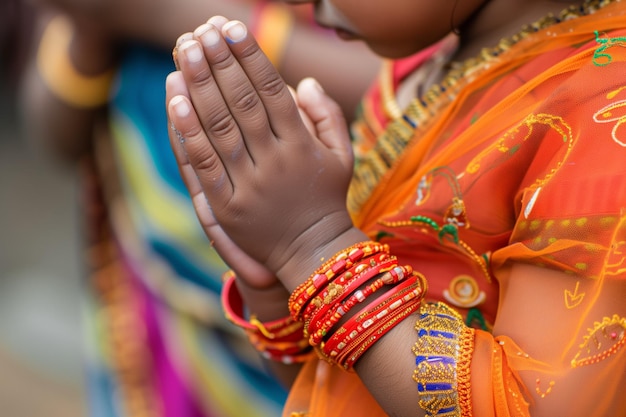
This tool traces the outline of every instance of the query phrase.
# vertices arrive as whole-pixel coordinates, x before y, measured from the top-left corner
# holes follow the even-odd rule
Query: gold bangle
[[[429,416],[452,417],[472,416],[471,397],[470,367],[474,346],[474,330],[464,325],[462,316],[444,303],[431,303],[421,306],[420,316],[415,325],[418,335],[418,339],[412,350],[416,357],[416,368],[413,374],[413,379],[418,385],[419,405]]]
[[[260,6],[254,32],[257,42],[261,48],[275,67],[279,66],[283,57],[289,38],[290,33],[294,25],[294,17],[289,9],[282,5],[271,3],[267,3]]]
[[[86,76],[77,71],[71,61],[69,49],[73,33],[71,22],[65,17],[60,15],[53,18],[48,24],[42,36],[37,53],[37,68],[43,80],[52,93],[68,104],[80,108],[95,108],[108,102],[110,89],[115,72],[111,69],[102,74],[94,76]]]

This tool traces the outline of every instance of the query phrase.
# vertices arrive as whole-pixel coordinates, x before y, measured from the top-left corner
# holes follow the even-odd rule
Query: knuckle
[[[260,58],[263,54],[262,50],[256,45],[253,43],[249,43],[239,51],[239,55],[243,58],[251,59],[255,59]]]
[[[229,136],[234,133],[236,128],[236,124],[231,114],[226,109],[213,112],[210,117],[207,121],[207,130],[211,133],[218,137]]]
[[[206,150],[198,151],[193,157],[191,162],[198,176],[210,180],[217,176],[221,170],[221,161],[215,152],[211,149],[204,149]]]
[[[213,75],[208,67],[203,67],[195,71],[190,72],[186,73],[190,83],[199,86],[203,86],[207,85],[213,81]]]
[[[219,51],[212,55],[210,64],[212,68],[219,71],[226,70],[236,65],[236,59],[229,50],[222,50],[224,51]]]
[[[286,89],[283,81],[281,77],[277,74],[268,74],[267,78],[261,83],[259,87],[259,91],[263,94],[270,97],[277,96],[285,93]]]
[[[238,111],[245,112],[250,112],[255,110],[260,101],[258,96],[255,91],[247,88],[237,94],[234,99],[233,108]]]

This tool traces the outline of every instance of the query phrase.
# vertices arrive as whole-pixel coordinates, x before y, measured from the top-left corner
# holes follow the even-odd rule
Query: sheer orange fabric
[[[443,301],[460,312],[469,326],[476,327],[470,377],[474,416],[574,415],[576,410],[589,410],[587,417],[625,414],[626,357],[626,252],[626,2],[608,2],[587,2],[589,15],[568,18],[531,33],[470,70],[437,100],[422,110],[436,109],[434,116],[421,118],[404,145],[391,140],[365,152],[358,165],[350,197],[355,222],[372,237],[389,244],[393,254],[425,275],[429,282],[427,301]],[[385,416],[354,373],[346,373],[319,360],[307,364],[293,387],[283,416]],[[551,307],[533,302],[536,293],[553,295]],[[534,340],[529,323],[541,334],[554,334],[553,340]],[[397,349],[410,349],[417,336],[408,334],[406,344]],[[411,364],[407,362],[407,378],[411,378]]]

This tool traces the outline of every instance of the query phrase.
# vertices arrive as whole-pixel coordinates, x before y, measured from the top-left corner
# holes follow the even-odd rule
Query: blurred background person
[[[85,417],[82,389],[82,367],[78,358],[81,348],[78,288],[79,284],[76,233],[75,182],[69,174],[29,146],[17,122],[17,86],[23,75],[24,66],[32,36],[34,14],[30,5],[20,0],[1,0],[0,5],[0,231],[0,353],[0,408],[2,415],[14,417],[35,417],[49,415],[69,417]]]
[[[85,278],[85,329],[89,349],[85,368],[90,415],[99,417],[152,416],[193,417],[210,416],[278,416],[287,393],[269,374],[259,357],[224,318],[219,300],[222,276],[226,269],[193,217],[193,209],[167,141],[164,80],[173,67],[171,51],[178,35],[219,14],[244,21],[253,29],[261,45],[291,86],[306,76],[316,77],[343,106],[347,119],[351,119],[359,99],[378,71],[379,60],[366,49],[340,43],[331,33],[313,26],[308,6],[292,7],[264,1],[238,0],[42,0],[37,2],[36,38],[22,83],[20,111],[28,136],[74,167],[80,183],[80,206]]]

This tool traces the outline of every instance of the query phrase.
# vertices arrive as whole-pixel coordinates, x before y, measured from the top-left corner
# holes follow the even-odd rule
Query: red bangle
[[[316,355],[306,338],[301,338],[297,341],[287,342],[277,342],[264,339],[255,334],[248,334],[249,340],[253,346],[264,358],[278,362],[289,364],[303,362]]]
[[[426,289],[422,275],[413,274],[414,279],[407,279],[387,292],[371,303],[373,307],[361,314],[350,318],[321,348],[323,355],[331,361],[349,370],[368,348],[407,316],[418,309]]]
[[[343,357],[338,359],[338,364],[346,370],[350,370],[358,360],[373,344],[379,340],[399,323],[419,309],[421,305],[421,301],[419,297],[417,297],[410,300],[403,308],[398,310],[394,315],[390,316],[385,320],[380,323],[368,333],[368,337],[357,345],[356,349],[349,348]]]
[[[370,241],[355,244],[339,252],[332,257],[319,268],[304,282],[294,290],[289,299],[289,309],[292,317],[296,320],[302,320],[302,310],[315,295],[319,293],[322,289],[338,275],[351,268],[355,263],[362,259],[381,252],[389,253],[389,249],[388,245]]]
[[[409,266],[402,267],[396,266],[392,269],[384,273],[383,277],[379,278],[371,284],[366,286],[365,290],[358,290],[347,300],[339,307],[343,312],[338,317],[338,319],[345,315],[349,311],[357,304],[363,302],[375,292],[384,286],[397,283],[412,274],[412,268]],[[388,277],[394,280],[388,283]]]
[[[303,323],[295,321],[291,316],[268,322],[262,323],[253,316],[247,322],[243,317],[243,301],[235,283],[236,276],[230,271],[223,275],[224,281],[222,290],[221,299],[225,314],[228,320],[239,327],[243,328],[250,342],[257,351],[267,359],[288,364],[306,361],[315,354],[304,335],[303,330]]]
[[[316,296],[307,305],[302,316],[305,324],[315,315],[317,315],[326,310],[333,304],[341,301],[352,293],[355,289],[364,284],[373,277],[372,271],[382,263],[393,261],[396,258],[390,259],[390,255],[383,253],[367,258],[356,264],[351,268],[336,278],[330,283]]]
[[[338,331],[334,332],[328,340],[321,344],[321,348],[325,355],[331,359],[336,358],[350,342],[358,337],[360,332],[369,327],[369,323],[365,323],[365,328],[362,324],[364,317],[372,312],[376,312],[381,309],[386,305],[390,303],[390,292],[394,290],[396,294],[403,295],[407,292],[412,291],[415,284],[407,280],[378,297],[371,303],[369,308],[362,313],[352,317],[351,319],[342,325]]]
[[[389,270],[394,270],[397,266],[397,260],[394,258],[372,268],[365,273],[361,283],[357,283],[352,289],[357,291],[350,291],[351,295],[343,302],[337,302],[327,309],[317,312],[315,316],[311,321],[309,326],[305,328],[305,333],[310,334],[309,343],[314,346],[320,344],[329,331],[338,323],[340,319],[356,305],[362,302],[385,285],[385,281],[381,276],[370,284],[366,285],[362,290],[358,289],[364,283],[369,281],[374,277],[381,274],[386,277]],[[404,278],[404,274],[397,274],[396,277],[403,276]]]
[[[243,301],[239,292],[235,284],[235,275],[230,271],[223,275],[226,280],[223,283],[221,298],[222,304],[226,318],[234,324],[249,332],[262,334],[265,338],[270,339],[282,338],[296,332],[301,325],[289,316],[272,321],[263,323],[257,320],[253,314],[249,322],[243,318]]]

